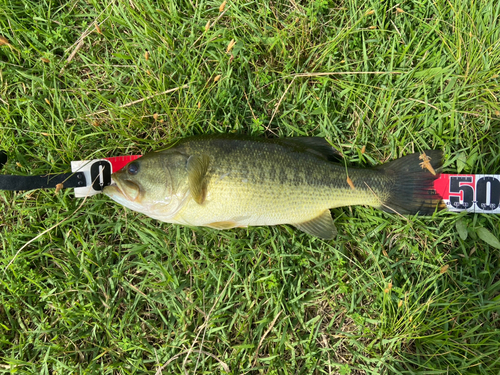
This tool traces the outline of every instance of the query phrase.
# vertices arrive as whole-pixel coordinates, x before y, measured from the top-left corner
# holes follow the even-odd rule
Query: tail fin
[[[436,175],[432,174],[428,169],[422,166],[422,160],[419,156],[425,154],[414,153],[377,167],[380,170],[394,182],[389,188],[390,192],[389,196],[383,203],[381,209],[387,212],[396,212],[402,214],[409,214],[430,215],[437,209],[441,209],[445,207],[441,196],[437,194],[434,188],[434,180],[439,177],[439,173],[438,169],[442,163],[442,152],[438,150],[424,151],[429,158],[429,162],[432,168],[436,171]]]

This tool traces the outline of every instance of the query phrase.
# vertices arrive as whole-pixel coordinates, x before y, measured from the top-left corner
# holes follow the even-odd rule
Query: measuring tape
[[[100,193],[104,187],[113,183],[111,175],[122,168],[130,162],[140,157],[139,155],[131,155],[79,161],[71,161],[71,167],[72,173],[35,176],[22,176],[0,175],[0,190],[13,190],[18,191],[42,188],[56,188],[59,183],[64,188],[74,188],[75,197],[83,197],[90,196]],[[475,213],[500,213],[500,175],[468,174],[441,174],[434,182],[434,188],[437,194],[441,196],[448,210],[456,212],[465,211]],[[0,169],[7,159],[5,153],[0,152]]]
[[[500,175],[466,174],[442,174],[434,182],[434,188],[437,194],[441,196],[448,210],[456,212],[465,211],[475,213],[491,213],[495,214],[500,213]]]
[[[104,187],[113,183],[111,176],[114,172],[118,171],[130,162],[140,157],[139,155],[135,155],[131,156],[123,156],[113,157],[83,161],[71,161],[71,170],[76,173],[83,173],[87,182],[85,186],[79,187],[75,187],[75,197],[84,197],[94,195],[100,193]]]
[[[140,157],[138,154],[131,156],[123,156],[81,161],[71,161],[71,167],[73,173],[49,174],[34,176],[4,175],[0,175],[0,190],[19,191],[23,191],[44,188],[74,188],[75,193],[75,197],[84,197],[94,195],[100,193],[105,186],[109,185],[113,182],[111,176],[115,172],[121,169],[130,162]],[[0,168],[6,163],[7,159],[5,152],[0,152]]]

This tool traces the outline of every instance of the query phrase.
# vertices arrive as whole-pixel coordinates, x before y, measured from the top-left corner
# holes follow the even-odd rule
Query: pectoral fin
[[[210,159],[207,155],[197,156],[191,155],[187,162],[188,179],[190,192],[192,197],[198,204],[202,204],[206,197],[207,189],[207,185],[206,176],[209,166]]]
[[[292,224],[300,230],[311,235],[328,240],[332,239],[337,235],[337,230],[335,226],[329,210],[326,210],[321,214],[317,217],[311,220],[302,223]]]

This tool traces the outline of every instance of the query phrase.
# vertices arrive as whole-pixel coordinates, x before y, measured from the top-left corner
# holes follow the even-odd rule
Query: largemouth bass
[[[353,205],[365,205],[400,214],[430,214],[443,205],[441,197],[433,190],[433,182],[438,176],[426,169],[422,169],[418,154],[412,154],[371,169],[354,168],[335,163],[336,152],[324,138],[306,137],[275,139],[260,139],[238,136],[203,136],[183,139],[174,143],[165,150],[146,154],[112,175],[115,185],[105,187],[103,192],[112,199],[128,208],[164,222],[221,229],[240,227],[290,224],[311,235],[330,240],[337,234],[329,208]],[[441,163],[441,151],[426,151],[433,169],[438,169]]]

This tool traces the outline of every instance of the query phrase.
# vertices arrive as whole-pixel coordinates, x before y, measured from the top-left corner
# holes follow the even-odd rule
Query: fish
[[[126,165],[123,169],[112,174],[113,184],[105,187],[103,193],[119,204],[150,217],[168,223],[224,229],[253,226],[291,225],[308,234],[327,240],[333,239],[337,233],[330,209],[345,206],[364,205],[403,215],[429,215],[444,207],[442,197],[437,194],[433,186],[434,180],[439,177],[439,169],[442,162],[442,152],[438,150],[424,151],[430,166],[438,173],[432,174],[427,167],[423,169],[417,152],[372,168],[356,168],[339,162],[339,152],[330,145],[326,139],[319,137],[295,137],[270,139],[235,135],[216,135],[212,136],[197,136],[180,139],[168,144],[164,150],[148,153]]]

